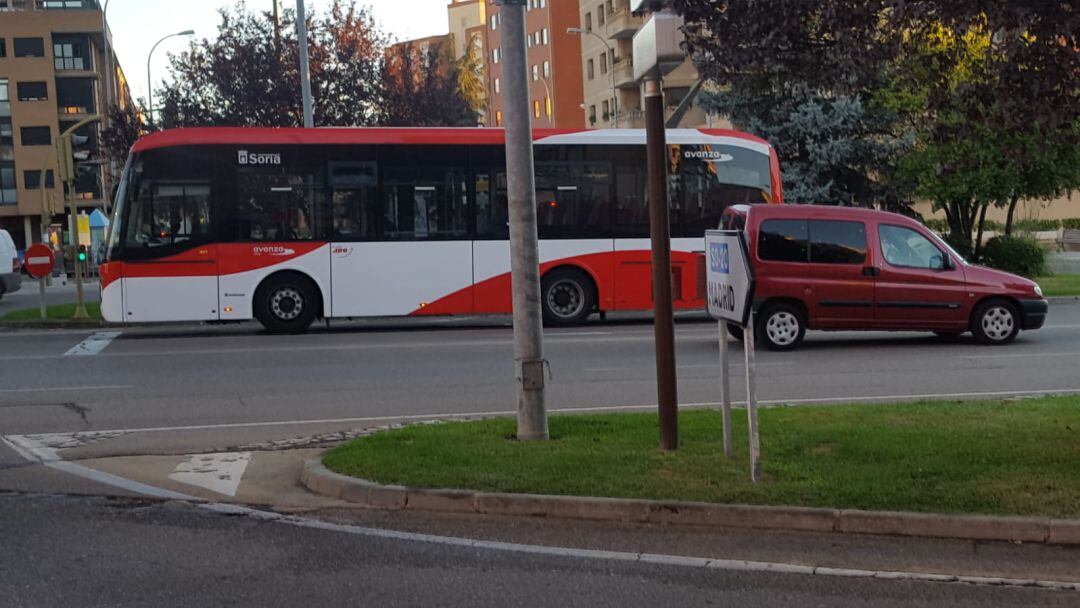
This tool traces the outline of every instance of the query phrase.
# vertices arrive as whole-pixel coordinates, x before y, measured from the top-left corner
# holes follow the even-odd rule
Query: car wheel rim
[[[766,333],[770,341],[775,344],[781,346],[788,346],[796,341],[800,327],[799,322],[795,315],[788,312],[778,312],[769,317],[766,324]]]
[[[1014,320],[1013,316],[1009,310],[1001,306],[996,306],[989,309],[982,317],[982,328],[985,335],[993,341],[1001,341],[1006,339],[1013,333],[1014,327]]]
[[[284,321],[290,321],[295,319],[302,314],[304,307],[304,302],[302,294],[296,289],[291,287],[287,287],[276,290],[270,300],[270,309],[273,315],[277,318]]]
[[[547,302],[549,310],[556,316],[562,318],[572,318],[581,313],[584,306],[585,298],[584,288],[577,282],[572,280],[559,280],[551,285],[547,293]]]

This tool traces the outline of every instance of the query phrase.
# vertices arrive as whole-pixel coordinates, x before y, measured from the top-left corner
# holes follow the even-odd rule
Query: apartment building
[[[55,147],[60,134],[78,121],[107,110],[115,102],[128,103],[127,87],[114,55],[112,61],[112,78],[107,78],[105,42],[108,31],[104,28],[101,8],[97,0],[0,0],[0,226],[12,233],[20,249],[40,239],[43,198],[47,207],[55,212],[52,221],[66,227],[63,185],[59,183]],[[74,194],[79,207],[100,208],[106,206],[107,188],[105,167],[93,164],[80,167]],[[90,125],[77,132],[89,138],[85,145],[92,158],[97,156],[98,125]]]
[[[526,52],[528,84],[533,126],[537,128],[581,129],[585,124],[582,104],[583,86],[581,71],[581,42],[579,37],[566,32],[568,28],[577,26],[577,0],[527,0],[525,21],[527,47]],[[489,91],[489,110],[484,123],[489,126],[502,126],[505,103],[501,35],[502,21],[500,7],[491,0],[487,0],[485,36],[485,60]]]
[[[633,59],[633,38],[645,21],[645,17],[631,13],[631,0],[578,0],[579,23],[573,26],[581,29],[581,58],[586,125],[590,128],[644,128],[645,124],[640,84],[634,80]],[[663,84],[666,111],[669,118],[699,77],[697,72],[688,58],[682,65],[664,77]],[[695,106],[683,116],[678,127],[699,127],[707,125],[707,116],[702,109]]]

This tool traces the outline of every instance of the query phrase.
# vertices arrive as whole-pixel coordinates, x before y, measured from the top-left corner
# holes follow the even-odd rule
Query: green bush
[[[1062,227],[1066,229],[1080,229],[1080,218],[1071,218],[1069,219],[1065,219],[1061,221]]]
[[[983,249],[983,262],[988,266],[1030,278],[1046,275],[1046,255],[1044,251],[1032,237],[999,236],[991,239],[986,243]]]
[[[930,229],[940,234],[948,233],[949,227],[946,219],[933,218],[932,219],[924,220],[923,224]]]
[[[1061,227],[1061,221],[1052,219],[1022,219],[1014,222],[1014,230],[1022,232],[1054,231]]]

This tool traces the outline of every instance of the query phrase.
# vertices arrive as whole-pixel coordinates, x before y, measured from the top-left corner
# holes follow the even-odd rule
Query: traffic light
[[[78,262],[84,264],[87,260],[87,249],[86,245],[79,244],[77,250],[77,258]]]
[[[71,134],[71,150],[73,159],[77,163],[88,161],[91,154],[90,145],[89,147],[91,137],[83,135]]]

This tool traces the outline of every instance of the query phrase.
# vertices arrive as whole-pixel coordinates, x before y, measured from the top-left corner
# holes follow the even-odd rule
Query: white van
[[[11,235],[5,230],[0,229],[0,298],[7,293],[18,291],[21,286],[21,266],[16,247]]]

